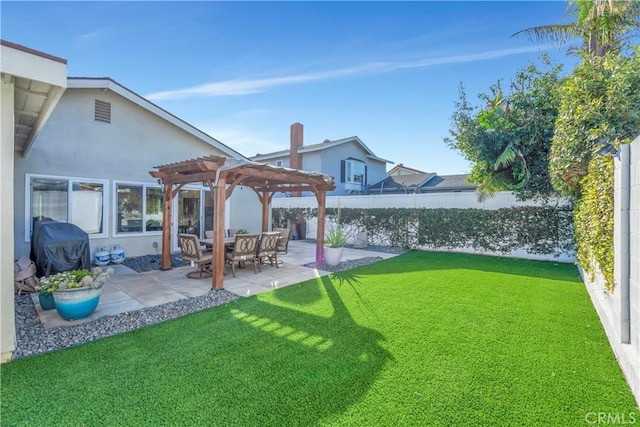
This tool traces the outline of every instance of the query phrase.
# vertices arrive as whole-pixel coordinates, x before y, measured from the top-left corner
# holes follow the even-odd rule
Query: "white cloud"
[[[473,54],[449,56],[445,57],[412,61],[396,62],[376,62],[354,67],[311,73],[287,76],[258,79],[238,80],[232,80],[210,83],[186,88],[152,93],[145,97],[151,100],[182,99],[196,97],[210,97],[240,95],[245,95],[267,91],[272,88],[294,84],[299,84],[345,77],[390,72],[401,69],[420,68],[425,68],[437,65],[465,63],[491,59],[537,51],[541,47],[532,46],[526,47],[488,51]]]
[[[270,129],[263,126],[262,121],[263,116],[268,115],[272,112],[268,110],[251,109],[242,111],[214,120],[210,120],[204,123],[199,123],[198,127],[221,142],[240,153],[246,156],[252,156],[259,153],[264,153],[282,150],[288,148],[288,140],[280,140],[279,134],[274,135]],[[248,122],[254,125],[247,127]]]

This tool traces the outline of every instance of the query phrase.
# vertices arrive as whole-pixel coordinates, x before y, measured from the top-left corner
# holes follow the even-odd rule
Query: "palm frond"
[[[513,37],[523,35],[527,36],[531,41],[543,44],[547,43],[556,44],[564,44],[572,37],[578,35],[577,27],[573,24],[555,24],[551,25],[537,26],[518,31],[511,36]]]
[[[510,178],[510,174],[508,171],[504,171],[493,175],[486,181],[478,185],[476,192],[478,201],[483,202],[489,197],[493,196],[496,192],[508,190],[512,186],[512,182]]]
[[[494,163],[494,170],[496,171],[507,168],[512,165],[515,161],[517,157],[516,151],[511,143],[510,143],[498,157]]]

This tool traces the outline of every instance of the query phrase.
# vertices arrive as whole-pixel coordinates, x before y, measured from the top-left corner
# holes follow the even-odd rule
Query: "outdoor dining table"
[[[235,237],[225,237],[224,239],[224,243],[226,247],[233,247],[233,245],[235,241]],[[201,243],[205,244],[206,246],[211,247],[213,246],[213,239],[199,239]]]

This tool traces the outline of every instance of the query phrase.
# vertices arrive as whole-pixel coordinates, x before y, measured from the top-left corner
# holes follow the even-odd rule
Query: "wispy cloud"
[[[246,95],[263,92],[273,88],[294,84],[300,84],[318,81],[362,75],[391,72],[396,70],[416,68],[426,68],[431,66],[472,62],[486,60],[532,52],[540,50],[540,46],[531,46],[518,48],[495,50],[471,54],[450,56],[413,61],[395,62],[376,62],[353,67],[318,72],[278,77],[242,80],[230,80],[205,84],[186,88],[152,93],[145,97],[151,100],[158,100],[181,99],[196,97],[209,97]]]

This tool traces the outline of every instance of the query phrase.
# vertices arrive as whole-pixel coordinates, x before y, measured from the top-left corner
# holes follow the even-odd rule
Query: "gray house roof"
[[[469,175],[465,174],[455,175],[444,175],[440,176],[435,173],[421,173],[417,174],[410,174],[389,176],[383,180],[368,187],[368,194],[391,194],[414,193],[445,192],[475,191],[478,186],[467,181]]]
[[[365,150],[367,157],[376,160],[387,163],[393,164],[395,162],[378,157],[356,136],[349,137],[331,141],[332,140],[325,140],[325,142],[308,145],[304,145],[298,148],[298,153],[301,154],[323,150],[347,143],[354,142],[360,145]],[[249,158],[252,160],[257,161],[266,161],[289,156],[290,149],[288,149],[262,154],[259,153]]]
[[[421,187],[421,192],[428,192],[432,191],[439,192],[462,191],[475,191],[477,188],[477,184],[468,183],[469,174],[458,174],[456,175],[438,175],[432,178]]]
[[[198,138],[208,143],[229,157],[239,159],[247,160],[249,159],[226,145],[202,131],[167,111],[108,77],[69,77],[67,83],[67,88],[93,89],[94,88],[109,90],[136,104],[163,119]]]

